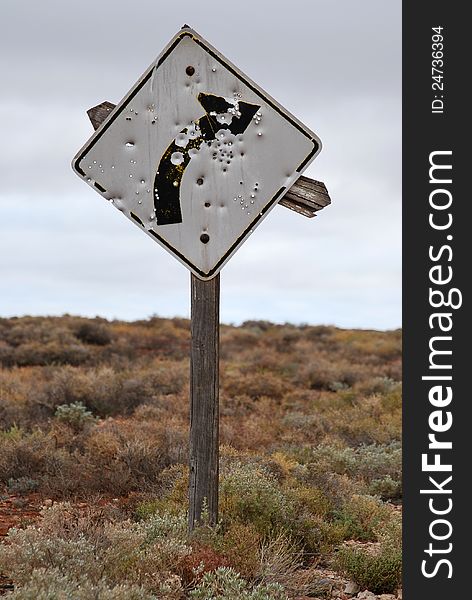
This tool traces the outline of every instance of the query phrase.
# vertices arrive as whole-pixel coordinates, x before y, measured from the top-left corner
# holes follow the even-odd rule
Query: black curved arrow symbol
[[[179,146],[176,142],[177,138],[171,143],[164,153],[160,161],[154,182],[154,203],[157,225],[182,223],[182,216],[180,202],[180,186],[186,168],[192,157],[189,151],[193,149],[198,150],[204,142],[215,140],[217,131],[221,129],[227,129],[235,135],[242,133],[246,130],[260,106],[240,101],[232,104],[222,97],[204,93],[199,93],[198,100],[207,113],[195,122],[195,137],[189,137],[185,147]],[[230,123],[222,123],[217,120],[217,115],[233,111],[233,116]],[[177,152],[181,153],[183,157],[180,164],[171,161],[172,155]],[[188,134],[189,128],[184,128],[180,134]]]

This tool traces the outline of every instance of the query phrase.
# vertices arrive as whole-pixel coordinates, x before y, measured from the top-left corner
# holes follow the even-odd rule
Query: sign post
[[[278,203],[310,218],[330,202],[326,187],[301,175],[322,149],[319,138],[193,30],[184,25],[117,106],[105,101],[87,112],[96,131],[74,158],[72,167],[79,176],[191,271],[191,355],[189,529],[201,522],[205,506],[212,525],[218,521],[218,452],[219,316],[220,270]]]
[[[219,440],[219,318],[220,274],[208,281],[202,281],[191,273],[191,367],[190,390],[190,457],[189,464],[190,470],[189,493],[189,529],[193,528],[195,523],[201,522],[202,512],[206,504],[209,524],[216,524],[218,517],[218,476]]]

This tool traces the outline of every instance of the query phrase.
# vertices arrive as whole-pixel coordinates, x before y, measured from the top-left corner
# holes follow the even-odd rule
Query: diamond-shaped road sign
[[[185,27],[177,34],[74,158],[73,167],[75,172],[190,269],[199,279],[209,279],[215,276],[226,262],[294,183],[319,152],[321,145],[319,138],[238,69],[192,29]]]

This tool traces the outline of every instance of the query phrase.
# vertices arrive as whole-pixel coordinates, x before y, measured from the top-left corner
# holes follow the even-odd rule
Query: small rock
[[[351,581],[349,581],[346,585],[344,589],[344,593],[349,595],[353,595],[357,594],[360,590],[360,588],[355,582]]]
[[[396,600],[396,596],[392,594],[383,594],[379,596],[379,600]]]
[[[402,600],[402,588],[399,588],[396,593],[397,597],[398,600]]]
[[[357,597],[358,600],[376,600],[377,598],[377,596],[373,593],[367,590],[360,592]]]
[[[52,499],[45,499],[43,503],[43,506],[46,507],[51,507],[53,503]]]

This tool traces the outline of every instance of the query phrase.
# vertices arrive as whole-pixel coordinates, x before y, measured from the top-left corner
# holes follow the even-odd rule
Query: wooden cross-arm
[[[309,218],[316,216],[316,213],[331,203],[330,196],[324,183],[316,181],[304,176],[300,176],[279,202],[279,204]],[[106,101],[98,105],[89,109],[87,113],[95,131],[112,111],[116,105],[110,102]]]

